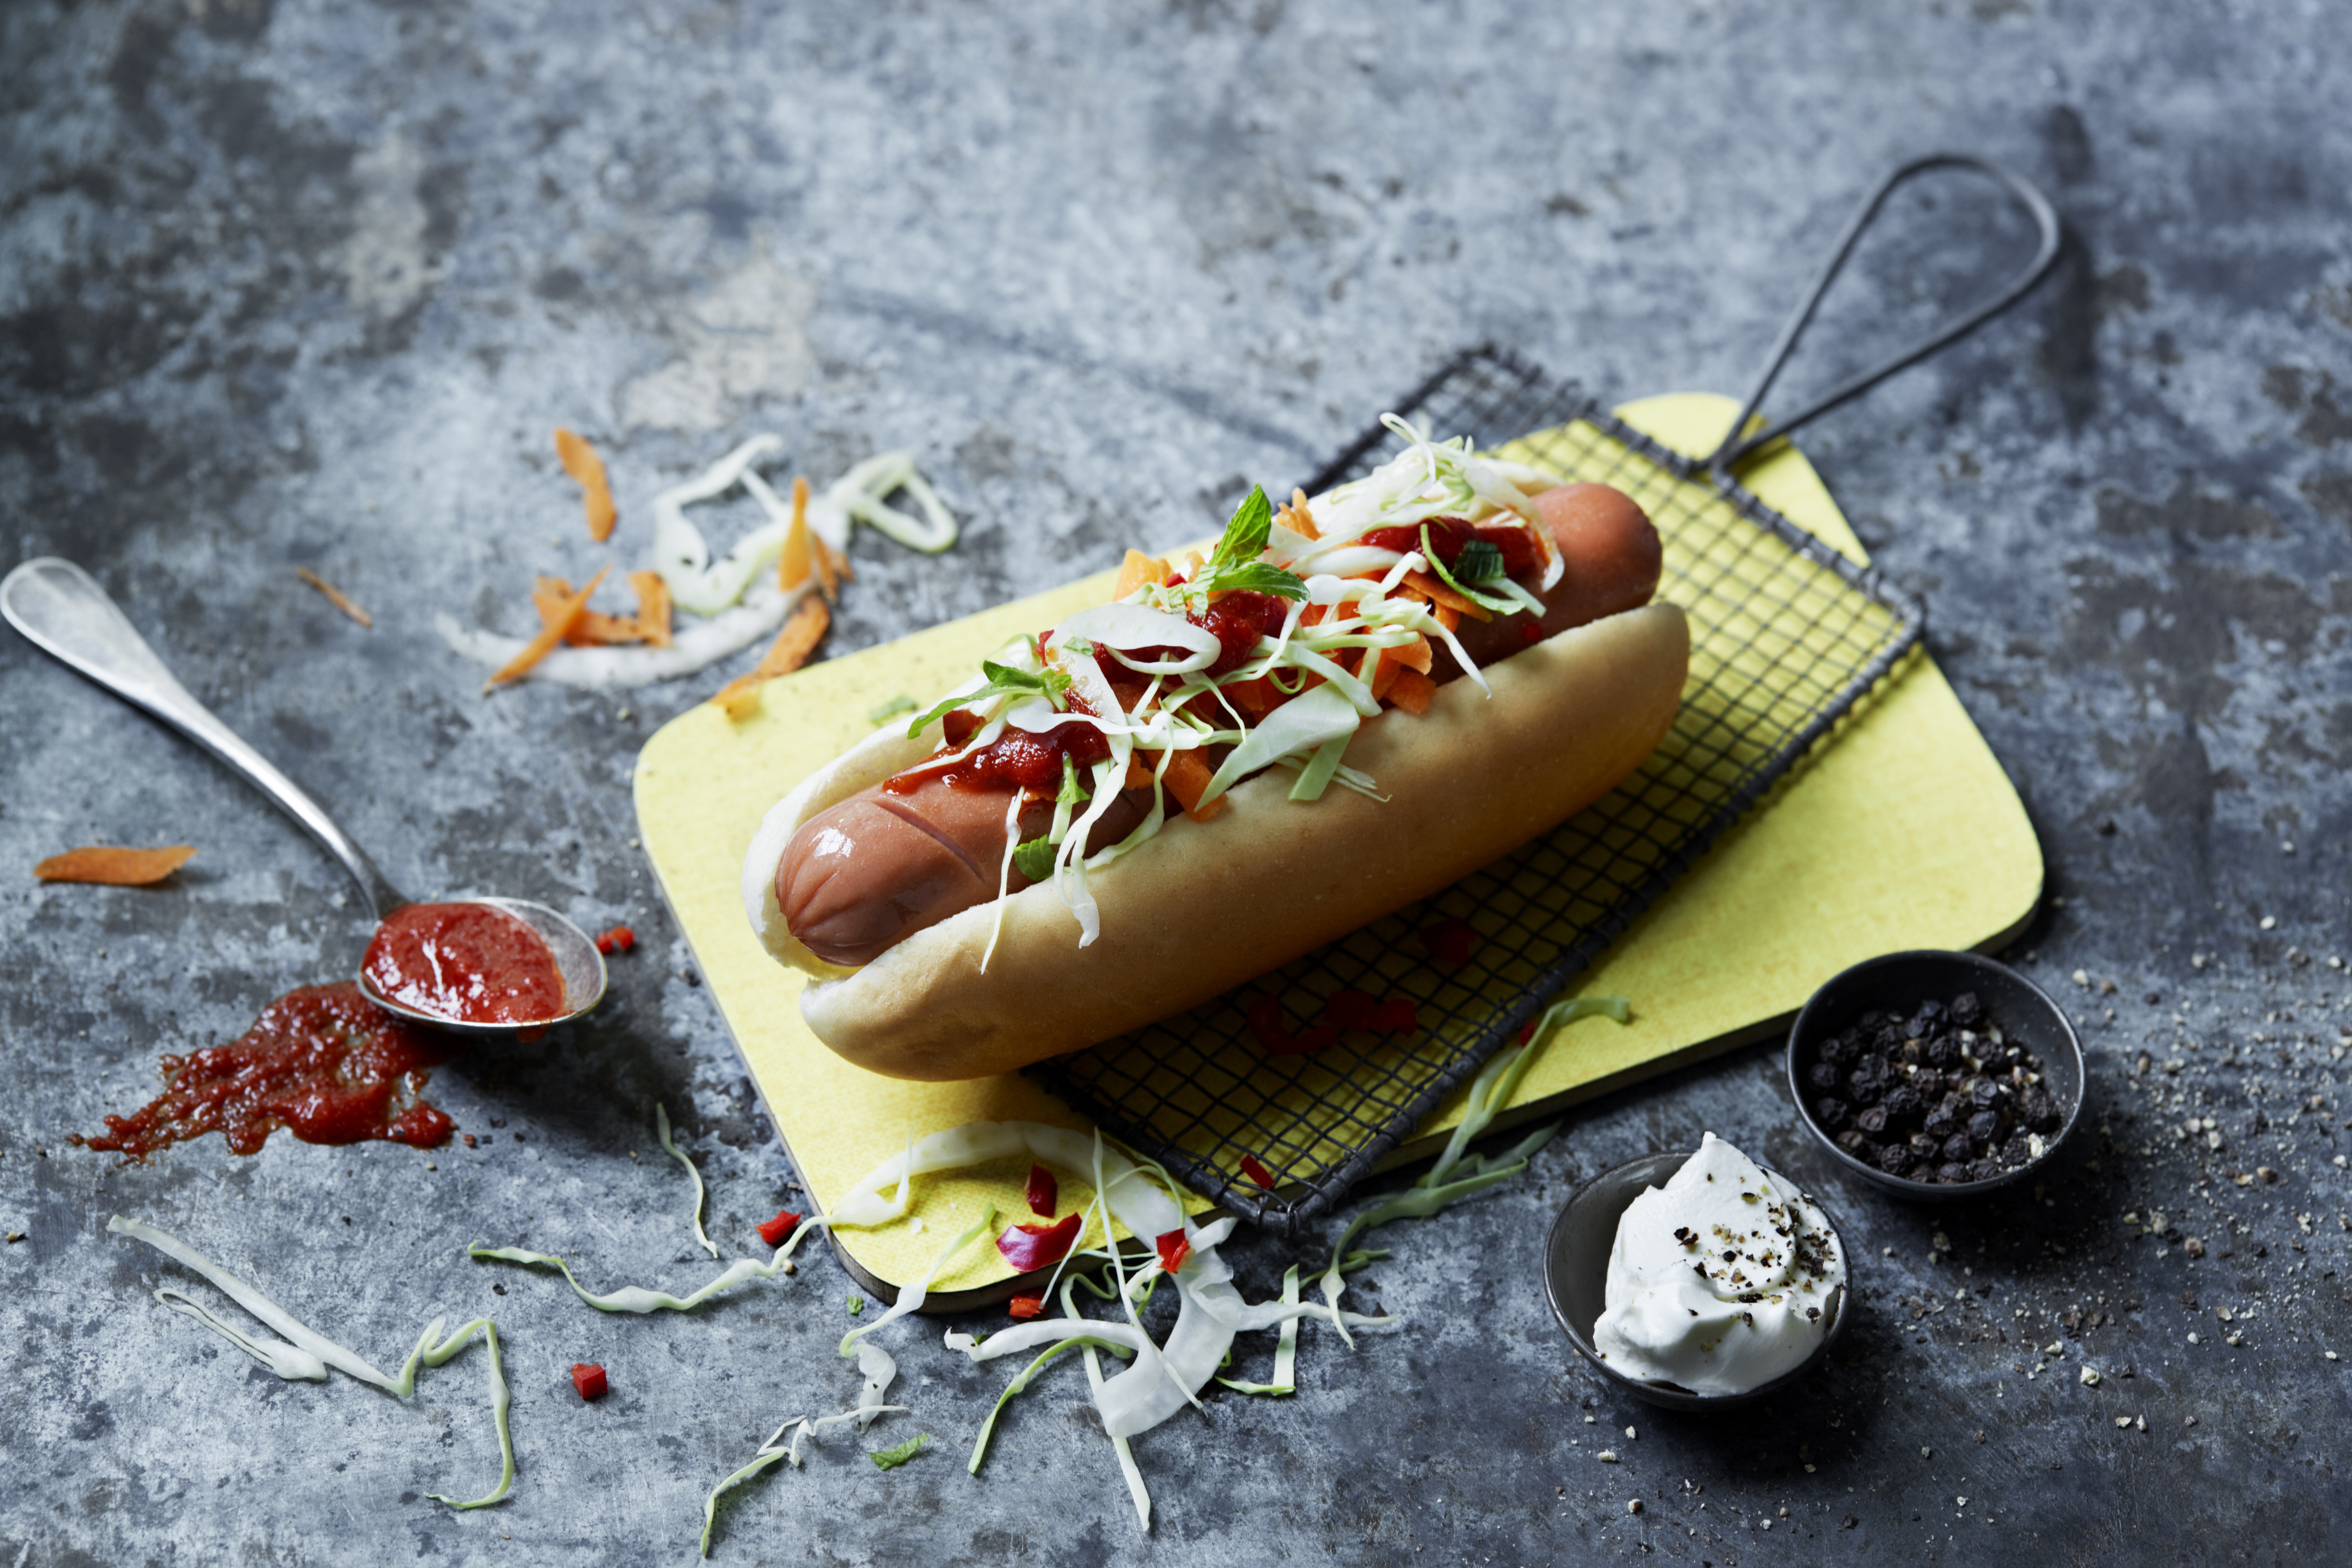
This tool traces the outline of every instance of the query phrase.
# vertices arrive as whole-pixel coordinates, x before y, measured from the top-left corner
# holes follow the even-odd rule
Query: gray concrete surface
[[[599,1280],[699,1280],[649,1106],[665,1099],[712,1180],[710,1231],[739,1251],[790,1176],[629,840],[635,748],[718,677],[617,697],[532,687],[489,699],[430,630],[436,611],[520,631],[530,574],[595,564],[546,442],[560,421],[604,445],[638,552],[651,492],[760,428],[821,478],[874,449],[910,446],[968,521],[964,544],[933,561],[862,537],[838,653],[1196,532],[1245,479],[1286,484],[1458,343],[1495,337],[1613,395],[1741,386],[1847,204],[1895,158],[1948,144],[2000,156],[2047,184],[2071,226],[2062,272],[2013,317],[1811,431],[1805,444],[1879,555],[1933,604],[1932,646],[2033,810],[2059,898],[2017,955],[2086,1018],[2096,1115],[2075,1161],[2039,1194],[1930,1213],[1845,1184],[1796,1140],[1771,1051],[1758,1048],[1580,1111],[1523,1183],[1400,1235],[1366,1291],[1412,1325],[1349,1352],[1309,1330],[1295,1400],[1221,1399],[1138,1443],[1159,1512],[1142,1537],[1072,1369],[1009,1413],[980,1479],[961,1458],[1002,1377],[894,1329],[912,1415],[939,1450],[884,1474],[842,1443],[750,1487],[720,1521],[723,1561],[893,1563],[2324,1562],[2352,1534],[2337,1468],[2348,1410],[2344,1064],[2352,549],[2352,275],[2341,109],[2352,81],[2316,5],[1842,4],[922,5],[15,4],[0,17],[0,554],[68,553],[98,574],[199,694],[335,807],[406,887],[507,889],[645,935],[593,1022],[538,1045],[475,1051],[433,1082],[478,1149],[185,1146],[131,1169],[62,1142],[146,1097],[160,1054],[237,1034],[269,996],[351,967],[366,931],[337,868],[205,758],[10,637],[0,637],[0,1329],[16,1352],[0,1412],[0,1563],[685,1561],[706,1490],[787,1415],[846,1402],[845,1278],[826,1260],[690,1318],[605,1319],[545,1279],[464,1261],[478,1237],[571,1253]],[[1624,1405],[1573,1364],[1531,1273],[1542,1226],[1578,1177],[1709,1127],[1812,1180],[1844,1217],[1868,1287],[1837,1366],[1758,1415],[1700,1423]],[[148,1295],[184,1275],[101,1228],[120,1210],[179,1232],[381,1363],[436,1313],[494,1313],[506,1336],[522,1475],[505,1506],[457,1516],[419,1494],[478,1491],[495,1468],[474,1352],[397,1402],[355,1384],[281,1384]],[[2010,233],[1954,186],[1865,253],[1786,400],[1961,294]],[[33,861],[88,840],[195,842],[198,859],[156,890],[36,886]],[[364,633],[296,581],[298,564],[339,582],[377,616]],[[1289,1253],[1265,1240],[1233,1247],[1252,1296],[1271,1292]],[[611,1368],[614,1394],[583,1408],[563,1377],[582,1359]]]

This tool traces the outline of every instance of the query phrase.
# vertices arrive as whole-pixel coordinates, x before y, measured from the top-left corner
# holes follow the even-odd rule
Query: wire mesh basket
[[[1869,385],[2007,305],[2046,269],[2046,254],[2012,290],[1942,337],[1844,386],[1772,430],[1742,438],[1746,421],[1877,203],[1926,161],[1896,172],[1858,216],[1720,449],[1704,459],[1669,450],[1608,413],[1593,397],[1490,346],[1462,353],[1395,410],[1436,437],[1467,434],[1474,447],[1627,492],[1647,510],[1664,543],[1660,595],[1685,610],[1693,637],[1689,675],[1678,720],[1650,759],[1610,794],[1553,831],[1450,888],[1210,1003],[1134,1034],[1028,1069],[1050,1091],[1213,1201],[1255,1222],[1286,1230],[1328,1209],[1617,937],[1774,785],[1923,636],[1921,603],[1795,525],[1727,476],[1757,446]],[[1344,989],[1412,1000],[1419,1028],[1404,1038],[1352,1033],[1311,1056],[1268,1056],[1245,1015],[1250,1003],[1269,994],[1309,1013]],[[1370,471],[1392,437],[1374,425],[1304,487],[1314,493]],[[1478,938],[1465,963],[1445,963],[1424,951],[1421,933],[1450,921],[1466,921]],[[1245,1157],[1273,1180],[1264,1184],[1244,1173]]]

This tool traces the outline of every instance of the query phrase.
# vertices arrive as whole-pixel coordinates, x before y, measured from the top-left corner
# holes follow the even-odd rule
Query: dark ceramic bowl
[[[1786,1064],[1790,1088],[1802,1122],[1831,1157],[1855,1175],[1889,1192],[1918,1201],[1944,1202],[1973,1197],[2018,1182],[2047,1167],[2082,1119],[2086,1073],[2080,1041],[2060,1005],[2038,987],[2006,965],[1974,952],[1926,950],[1890,953],[1848,968],[1821,986],[1800,1013],[1791,1029]],[[1874,1009],[1907,1015],[1926,1000],[1947,1001],[1961,992],[1975,992],[1993,1023],[2039,1058],[2043,1066],[2042,1084],[2063,1118],[2039,1157],[1985,1180],[1954,1184],[1924,1183],[1887,1173],[1841,1149],[1813,1114],[1803,1079],[1823,1040],[1851,1026],[1861,1014]]]
[[[1592,1329],[1605,1308],[1606,1272],[1619,1222],[1634,1199],[1647,1187],[1663,1185],[1696,1152],[1661,1152],[1638,1159],[1595,1177],[1574,1194],[1558,1215],[1547,1237],[1544,1263],[1546,1290],[1550,1308],[1575,1348],[1604,1379],[1647,1404],[1684,1411],[1713,1411],[1754,1402],[1784,1389],[1821,1365],[1846,1325],[1842,1306],[1853,1281],[1854,1260],[1847,1254],[1848,1280],[1829,1297],[1826,1333],[1806,1360],[1768,1383],[1737,1394],[1701,1394],[1671,1384],[1654,1383],[1626,1375],[1602,1360],[1592,1341]],[[1808,1194],[1837,1236],[1843,1237],[1834,1216]]]

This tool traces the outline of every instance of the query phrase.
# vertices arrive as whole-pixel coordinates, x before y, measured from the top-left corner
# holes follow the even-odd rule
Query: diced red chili
[[[1040,1317],[1045,1310],[1045,1304],[1042,1297],[1027,1295],[1015,1295],[1010,1300],[1008,1310],[1011,1316],[1020,1320],[1031,1320]]]
[[[1541,1016],[1532,1018],[1521,1026],[1517,1036],[1517,1042],[1523,1045],[1531,1040],[1535,1033]]]
[[[632,951],[637,941],[633,931],[625,925],[619,925],[596,937],[595,945],[601,954],[611,955]]]
[[[1052,1266],[1067,1255],[1077,1237],[1084,1216],[1075,1212],[1051,1226],[1020,1224],[1007,1229],[997,1238],[996,1245],[1002,1256],[1016,1268],[1025,1272]]]
[[[1423,928],[1418,934],[1423,946],[1440,962],[1456,966],[1466,963],[1475,953],[1480,940],[1474,927],[1462,919],[1448,919]]]
[[[593,1363],[575,1363],[571,1370],[571,1377],[581,1398],[584,1401],[593,1401],[604,1395],[608,1389],[607,1374],[601,1365]]]
[[[1325,1022],[1341,1030],[1370,1028],[1380,1004],[1370,994],[1355,990],[1342,990],[1330,996],[1321,1015]]]
[[[780,1246],[798,1228],[802,1215],[791,1211],[780,1211],[772,1219],[759,1224],[757,1229],[764,1243],[771,1247]]]
[[[1192,1254],[1192,1247],[1187,1233],[1181,1227],[1156,1237],[1154,1246],[1163,1269],[1171,1274],[1181,1268]]]
[[[1027,1179],[1026,1193],[1027,1204],[1034,1213],[1050,1218],[1057,1210],[1058,1181],[1052,1172],[1040,1164],[1033,1163]]]
[[[1276,1185],[1276,1179],[1264,1164],[1252,1155],[1243,1154],[1240,1163],[1240,1173],[1248,1180],[1262,1189],[1272,1191]]]
[[[1249,1005],[1246,1016],[1263,1051],[1269,1056],[1306,1055],[1318,1052],[1338,1042],[1341,1031],[1328,1025],[1319,1025],[1296,1035],[1290,1034],[1280,998],[1264,995]]]
[[[1374,1032],[1384,1034],[1412,1034],[1418,1026],[1416,1007],[1408,998],[1393,997],[1381,1003],[1375,1010],[1370,1026]]]

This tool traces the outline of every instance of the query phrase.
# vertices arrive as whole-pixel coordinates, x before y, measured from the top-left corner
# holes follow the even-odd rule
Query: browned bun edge
[[[1183,819],[1088,878],[1102,915],[1099,940],[1081,949],[1077,923],[1048,882],[1003,900],[1003,929],[985,973],[980,967],[1000,905],[984,903],[914,935],[865,966],[812,983],[800,998],[803,1016],[816,1036],[847,1060],[889,1077],[938,1082],[993,1075],[1107,1039],[1194,1005],[1461,879],[1595,801],[1643,762],[1672,725],[1685,679],[1690,638],[1680,609],[1654,604],[1561,633],[1486,669],[1492,698],[1466,679],[1440,686],[1426,713],[1366,723],[1347,755],[1391,797],[1383,804],[1336,786],[1313,804],[1288,801],[1292,774],[1274,770],[1232,790],[1230,809],[1207,824]],[[764,856],[755,850],[744,870],[748,906],[755,876],[772,884],[790,826]],[[882,761],[877,756],[830,782],[837,800],[863,785],[839,786]],[[799,806],[800,820],[824,807],[815,790]]]

